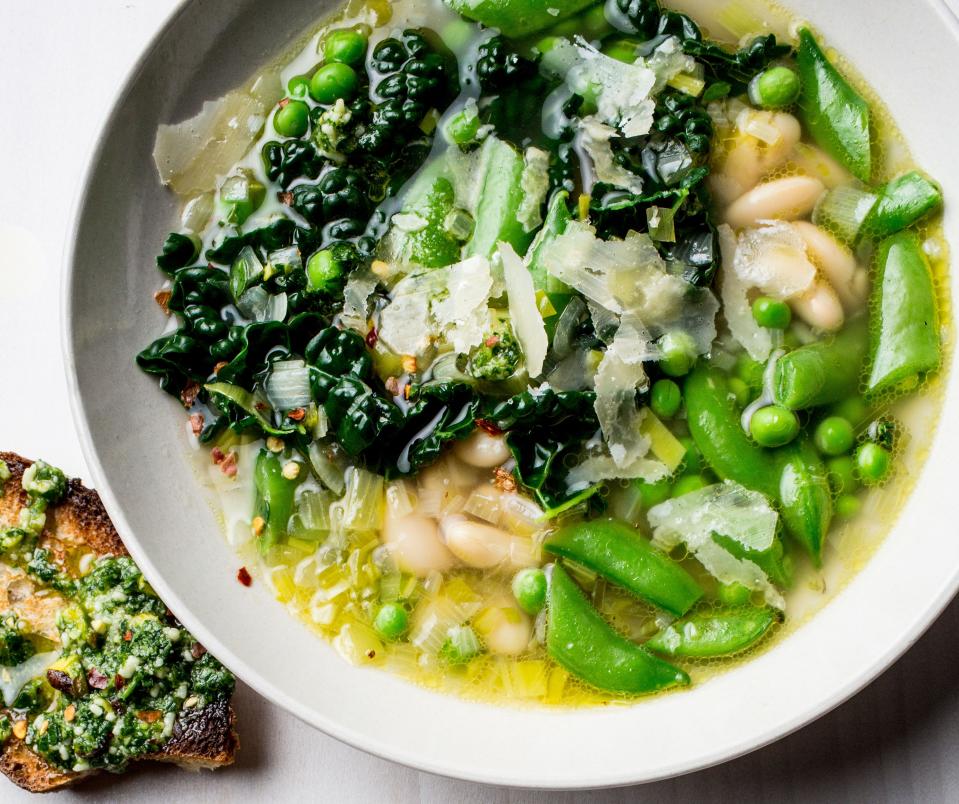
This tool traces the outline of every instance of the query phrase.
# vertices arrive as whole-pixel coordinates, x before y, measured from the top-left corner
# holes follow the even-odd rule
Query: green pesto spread
[[[0,682],[24,677],[24,668],[34,666],[38,674],[25,678],[19,690],[4,688],[6,711],[0,716],[0,741],[5,741],[26,721],[25,743],[49,763],[64,770],[80,771],[95,767],[120,772],[130,759],[159,751],[172,736],[177,719],[185,710],[198,709],[231,696],[235,679],[172,617],[129,557],[104,557],[82,565],[76,576],[66,573],[37,542],[45,524],[47,508],[63,498],[67,485],[63,473],[39,460],[23,474],[22,485],[29,498],[17,526],[0,531],[0,560],[23,570],[36,582],[61,594],[68,602],[56,617],[59,645],[33,632],[11,611],[0,617]],[[9,469],[0,461],[0,478],[9,479]]]

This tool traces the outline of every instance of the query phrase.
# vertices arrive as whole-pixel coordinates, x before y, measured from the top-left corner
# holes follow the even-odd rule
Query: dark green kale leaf
[[[774,34],[769,34],[756,37],[738,51],[730,51],[715,43],[693,39],[688,39],[683,42],[683,50],[705,66],[707,78],[712,79],[710,83],[727,83],[730,87],[729,94],[736,95],[744,93],[753,77],[767,68],[773,61],[786,57],[792,52],[792,48],[788,45],[778,43]]]
[[[296,179],[304,176],[312,180],[318,177],[328,161],[318,153],[316,148],[311,142],[300,139],[291,139],[283,142],[268,141],[261,150],[261,156],[266,174],[270,181],[277,182],[284,190]]]
[[[164,242],[161,253],[156,259],[157,266],[166,273],[172,274],[179,269],[192,264],[199,257],[199,249],[196,239],[190,235],[179,233],[170,233]]]
[[[379,43],[372,52],[369,65],[377,77],[373,87],[370,120],[359,139],[358,147],[365,152],[378,155],[399,150],[409,141],[417,139],[422,133],[419,126],[431,108],[442,110],[452,102],[459,90],[455,58],[439,44],[433,44],[423,31],[407,30],[398,38],[389,38]]]
[[[506,433],[507,442],[516,462],[514,473],[518,481],[531,490],[546,508],[553,509],[579,494],[581,490],[571,491],[568,487],[567,478],[569,471],[567,461],[577,455],[585,443],[596,435],[600,426],[594,410],[595,393],[587,391],[572,391],[558,392],[548,389],[540,392],[527,391],[488,408],[483,415],[484,422]]]
[[[487,39],[479,45],[475,67],[475,73],[483,94],[495,94],[534,75],[536,71],[535,63],[519,55],[504,36],[496,35]]]

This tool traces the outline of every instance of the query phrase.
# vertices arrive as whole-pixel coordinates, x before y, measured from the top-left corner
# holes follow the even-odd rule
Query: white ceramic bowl
[[[246,589],[234,579],[238,561],[225,543],[182,452],[183,411],[134,366],[133,357],[163,326],[151,294],[160,280],[152,259],[175,214],[173,199],[158,184],[150,155],[157,124],[183,119],[236,84],[320,14],[323,5],[303,0],[207,0],[183,3],[144,54],[106,122],[78,204],[72,253],[68,255],[64,295],[65,347],[76,420],[87,459],[110,514],[136,561],[171,609],[236,674],[263,695],[323,731],[370,752],[429,771],[471,780],[545,788],[583,788],[655,780],[721,762],[777,739],[836,706],[875,677],[917,639],[955,593],[959,579],[959,497],[955,490],[955,451],[959,443],[959,375],[951,370],[944,415],[935,444],[915,491],[887,540],[856,579],[807,625],[760,657],[689,691],[621,707],[572,711],[522,710],[472,703],[422,690],[384,672],[353,668],[284,611],[260,584]],[[959,24],[938,0],[796,0],[791,6],[823,31],[832,45],[847,55],[885,99],[921,164],[944,185],[947,199],[946,230],[952,244],[959,244],[959,167],[954,134],[959,106]]]

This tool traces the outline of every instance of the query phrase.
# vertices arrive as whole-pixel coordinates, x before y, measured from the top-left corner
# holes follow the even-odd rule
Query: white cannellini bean
[[[513,656],[526,652],[532,637],[533,624],[531,618],[523,612],[512,598],[505,595],[497,595],[489,603],[474,619],[474,627],[489,651],[495,654]]]
[[[442,541],[438,524],[431,518],[415,514],[402,517],[386,519],[383,531],[383,541],[400,570],[423,578],[433,571],[443,572],[455,565],[455,558]]]
[[[825,191],[825,186],[817,179],[805,176],[791,176],[762,184],[757,186],[739,198],[728,207],[725,214],[725,222],[735,229],[740,229],[755,225],[764,220],[784,220],[793,221],[807,216]]]
[[[453,449],[453,453],[463,462],[472,466],[482,468],[492,468],[503,464],[510,456],[510,451],[503,436],[494,436],[478,428],[469,436],[461,441],[457,442]]]
[[[854,290],[853,283],[858,266],[855,256],[848,248],[823,229],[808,222],[802,221],[792,224],[805,243],[808,255],[833,287],[846,309],[850,311],[858,309],[863,301],[863,297]]]
[[[441,522],[442,535],[450,552],[467,565],[481,569],[488,569],[503,564],[509,560],[511,555],[512,537],[505,531],[487,524],[471,521],[462,516],[455,515],[446,517]]]
[[[780,138],[774,143],[764,144],[751,135],[740,132],[736,134],[719,171],[710,176],[710,189],[719,205],[727,205],[757,185],[762,177],[778,169],[790,159],[801,137],[801,127],[798,120],[792,115],[784,112],[750,112],[750,114],[765,116],[764,122],[779,130]]]
[[[807,292],[791,300],[790,304],[796,314],[812,327],[831,332],[839,330],[842,326],[845,319],[842,305],[835,291],[827,281],[820,277]]]

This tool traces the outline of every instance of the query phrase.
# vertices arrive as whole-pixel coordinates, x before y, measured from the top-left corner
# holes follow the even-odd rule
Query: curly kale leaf
[[[520,56],[502,35],[496,35],[487,39],[479,45],[475,70],[483,94],[495,94],[518,82],[525,80],[536,73],[535,63]]]
[[[714,81],[728,84],[732,95],[743,94],[754,76],[766,69],[770,63],[791,53],[792,49],[789,45],[779,44],[773,33],[756,37],[743,47],[736,51],[729,51],[715,43],[694,39],[685,40],[682,47],[686,53],[692,56],[704,65],[707,77]]]
[[[191,265],[199,257],[199,250],[196,239],[190,235],[179,233],[170,233],[164,242],[161,253],[156,259],[157,266],[166,273],[171,275],[179,269]]]
[[[275,182],[285,189],[296,179],[304,176],[310,179],[316,179],[327,163],[326,159],[319,154],[311,142],[298,139],[291,139],[283,142],[268,141],[261,150],[261,156],[266,174],[270,181]]]
[[[527,391],[493,406],[484,412],[484,419],[506,433],[507,442],[516,462],[515,474],[518,481],[533,492],[542,504],[548,508],[555,508],[580,493],[570,491],[566,480],[569,470],[566,461],[578,453],[584,444],[596,434],[599,424],[593,406],[596,394],[586,391],[572,391],[558,392],[548,389],[541,392]]]
[[[358,170],[347,167],[336,167],[326,172],[316,184],[301,184],[293,188],[291,206],[310,223],[321,225],[338,219],[349,218],[360,221],[363,230],[372,211],[372,202],[366,176]]]
[[[229,267],[245,246],[250,246],[256,251],[262,262],[270,252],[295,245],[299,247],[303,260],[320,247],[323,235],[320,231],[297,226],[293,221],[287,218],[279,218],[264,226],[245,233],[225,238],[219,245],[207,250],[205,257],[211,262]]]
[[[397,150],[421,134],[419,126],[430,109],[443,109],[455,98],[459,90],[455,59],[440,47],[433,45],[422,31],[405,30],[400,38],[389,38],[379,43],[370,56],[370,66],[378,76],[372,93],[373,101],[369,122],[358,143],[359,148],[367,153],[378,154]]]

